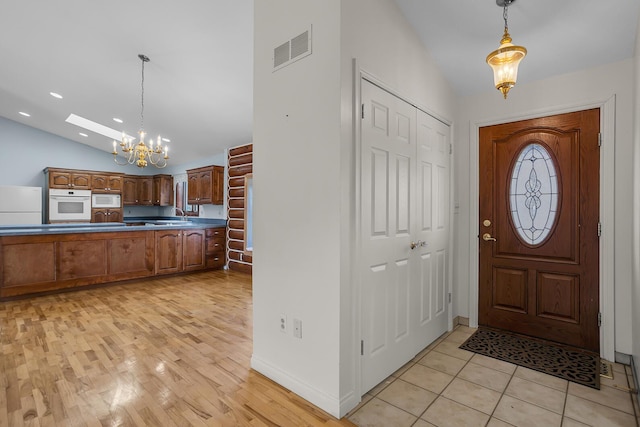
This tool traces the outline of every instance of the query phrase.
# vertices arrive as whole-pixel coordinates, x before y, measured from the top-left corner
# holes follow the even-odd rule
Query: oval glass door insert
[[[528,245],[535,246],[542,244],[550,234],[556,219],[559,199],[557,169],[552,157],[545,147],[538,143],[532,143],[525,146],[520,153],[513,167],[509,191],[510,208],[513,224],[520,239]]]

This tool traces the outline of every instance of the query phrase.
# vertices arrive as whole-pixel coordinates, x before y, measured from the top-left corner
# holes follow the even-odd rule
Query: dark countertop
[[[60,234],[81,233],[110,232],[134,231],[163,230],[181,228],[201,229],[204,228],[219,228],[226,227],[228,221],[221,219],[191,218],[189,217],[184,221],[180,217],[135,217],[124,219],[124,223],[84,223],[60,224],[16,225],[0,225],[0,237],[6,236]]]

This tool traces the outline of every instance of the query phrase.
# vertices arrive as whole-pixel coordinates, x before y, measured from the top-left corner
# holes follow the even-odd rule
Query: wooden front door
[[[563,343],[597,352],[599,348],[598,314],[599,310],[599,108],[585,111],[480,128],[479,227],[480,251],[479,324]]]

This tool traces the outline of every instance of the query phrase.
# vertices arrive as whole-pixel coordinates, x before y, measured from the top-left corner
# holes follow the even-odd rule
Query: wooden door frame
[[[354,389],[354,395],[350,393],[341,403],[344,413],[353,408],[352,402],[361,402],[362,390],[362,361],[360,344],[363,336],[362,313],[362,271],[363,261],[361,243],[362,210],[361,177],[362,169],[360,160],[362,153],[361,107],[362,103],[361,85],[364,80],[388,92],[438,120],[450,128],[449,142],[455,154],[453,122],[401,94],[370,73],[360,68],[358,61],[354,57],[352,61],[353,79],[353,165],[354,169],[353,178],[354,190],[353,241],[351,253],[355,268],[351,268],[352,298],[350,310],[351,314],[353,335],[356,339],[352,342]],[[450,183],[449,212],[449,222],[451,230],[454,223],[454,156],[450,157],[449,173]],[[451,294],[453,290],[453,256],[449,255],[447,262],[447,292]],[[453,303],[448,299],[447,327],[450,332],[453,328]],[[454,254],[454,247],[453,232],[449,232],[449,244],[450,254]]]
[[[603,142],[600,153],[600,203],[599,210],[602,233],[599,243],[600,247],[599,274],[599,305],[602,316],[602,324],[600,330],[600,356],[611,361],[615,361],[614,264],[614,182],[615,128],[615,94],[608,99],[592,103],[545,110],[504,117],[499,119],[474,122],[470,124],[469,205],[470,209],[469,228],[469,322],[472,327],[478,327],[479,290],[479,132],[481,127],[591,109],[600,107],[600,131]]]

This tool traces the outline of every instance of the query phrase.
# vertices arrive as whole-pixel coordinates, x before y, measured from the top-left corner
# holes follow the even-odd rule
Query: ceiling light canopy
[[[139,133],[139,143],[133,144],[133,138],[129,137],[123,131],[120,145],[122,154],[125,158],[124,164],[118,161],[117,141],[113,140],[113,150],[114,160],[118,165],[135,164],[139,167],[143,168],[150,164],[158,168],[163,168],[167,165],[168,153],[168,146],[162,146],[163,139],[158,135],[155,148],[153,139],[150,139],[149,143],[145,143],[144,118],[144,63],[151,61],[145,54],[139,54],[138,57],[142,63],[141,98],[141,123]]]
[[[512,4],[515,0],[496,0],[497,5],[503,7],[504,33],[498,49],[490,53],[486,59],[487,64],[492,68],[494,75],[494,82],[496,89],[501,91],[505,99],[510,89],[516,85],[518,68],[520,61],[527,55],[527,50],[522,46],[513,45],[511,37],[508,31],[507,14],[508,16],[508,6]]]

